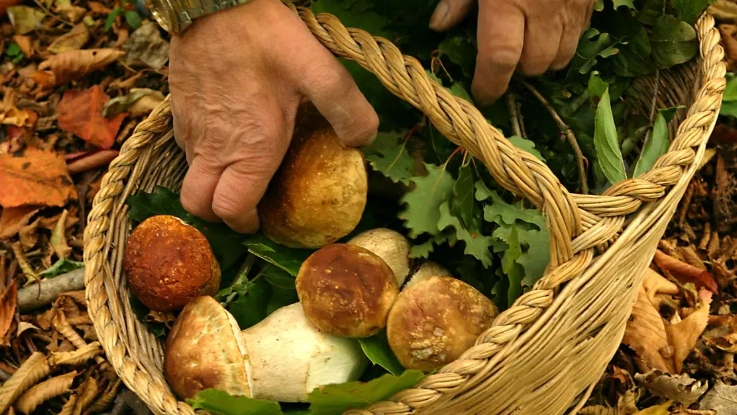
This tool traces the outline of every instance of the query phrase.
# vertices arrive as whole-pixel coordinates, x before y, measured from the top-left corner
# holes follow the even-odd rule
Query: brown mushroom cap
[[[278,243],[295,248],[319,248],[334,242],[350,233],[359,223],[367,201],[368,181],[363,152],[359,149],[345,146],[327,121],[315,110],[305,107],[300,114],[289,149],[260,203],[258,209],[261,228],[265,236]]]
[[[410,271],[410,260],[409,255],[411,247],[410,241],[402,234],[394,230],[386,228],[376,228],[362,232],[350,239],[347,243],[363,247],[374,253],[382,258],[392,270],[399,286],[403,285]]]
[[[368,337],[376,333],[386,326],[388,314],[399,292],[396,280],[391,269],[379,256],[360,246],[345,244],[333,244],[322,248],[314,253],[303,262],[296,279],[296,289],[306,316],[316,327],[325,333],[337,336],[355,338]]]
[[[251,396],[249,380],[249,371],[246,347],[241,336],[241,332],[235,319],[213,297],[204,296],[196,298],[186,305],[176,320],[166,340],[164,363],[164,376],[176,394],[183,399],[191,398],[203,389],[214,388],[222,390],[232,395],[240,395]]]
[[[446,276],[436,276],[420,281],[404,289],[399,295],[389,315],[387,329],[388,340],[391,348],[404,368],[428,372],[440,367],[456,359],[466,350],[474,344],[478,336],[491,325],[498,312],[494,303],[473,287],[455,278]]]
[[[146,219],[133,230],[127,242],[123,262],[128,284],[133,295],[151,310],[162,311],[171,311],[180,309],[195,297],[202,295],[214,295],[219,288],[221,274],[219,265],[205,236],[195,228],[187,224],[178,218],[168,215],[158,215]]]

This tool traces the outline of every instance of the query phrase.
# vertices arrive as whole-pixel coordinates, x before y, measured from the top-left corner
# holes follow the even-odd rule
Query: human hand
[[[574,55],[581,35],[588,25],[594,5],[594,0],[479,0],[477,39],[478,52],[472,90],[475,99],[481,104],[490,104],[500,97],[506,90],[513,74],[517,70],[528,76],[540,76],[549,69],[560,70],[568,64]],[[431,28],[438,31],[444,31],[458,24],[472,8],[476,0],[441,0],[432,16],[430,24]]]
[[[345,144],[353,146],[369,144],[375,136],[378,128],[378,117],[347,71],[332,54],[319,43],[296,15],[278,0],[255,0],[249,3],[199,19],[182,35],[173,37],[170,50],[169,80],[175,140],[185,150],[189,167],[181,188],[181,203],[189,213],[209,221],[223,221],[234,230],[246,233],[257,231],[259,225],[257,206],[286,152],[292,136],[298,106],[309,99],[330,123]]]

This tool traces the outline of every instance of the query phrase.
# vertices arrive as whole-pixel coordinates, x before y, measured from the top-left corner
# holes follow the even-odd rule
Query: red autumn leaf
[[[12,326],[15,316],[17,301],[17,288],[15,280],[13,280],[10,285],[6,287],[0,298],[0,346],[9,346],[9,338],[8,333]]]
[[[718,294],[718,287],[716,282],[710,272],[668,255],[658,249],[653,257],[654,261],[663,272],[668,273],[678,280],[682,283],[692,283],[700,288],[704,288],[715,294]]]
[[[103,149],[108,149],[115,143],[115,138],[123,120],[127,114],[122,113],[110,118],[104,117],[102,112],[104,104],[110,99],[99,86],[95,85],[85,90],[70,90],[65,93],[58,107],[58,119],[59,128],[72,133],[93,145]]]
[[[4,208],[0,214],[0,239],[8,239],[14,236],[29,222],[30,218],[38,212],[42,208],[39,206],[28,205],[24,206],[11,208]]]
[[[63,157],[53,152],[45,151],[29,146],[20,157],[10,154],[0,155],[0,205],[4,208],[12,208],[29,205],[46,206],[64,206],[68,200],[76,198],[77,192],[68,170],[67,165]]]

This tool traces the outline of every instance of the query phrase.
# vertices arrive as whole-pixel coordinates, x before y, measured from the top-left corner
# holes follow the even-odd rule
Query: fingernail
[[[449,14],[449,8],[445,1],[441,1],[436,8],[431,18],[430,23],[430,28],[434,30],[440,30],[447,19]]]

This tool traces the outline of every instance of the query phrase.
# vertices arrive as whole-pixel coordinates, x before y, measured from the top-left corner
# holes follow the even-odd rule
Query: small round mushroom
[[[300,268],[296,281],[297,293],[307,318],[319,329],[325,333],[341,337],[362,338],[374,335],[386,326],[388,314],[399,292],[397,282],[391,269],[384,260],[370,251],[357,245],[345,244],[331,244],[316,251],[305,260]]]
[[[236,395],[282,402],[306,402],[308,393],[320,386],[357,380],[369,364],[357,340],[326,335],[315,328],[306,318],[299,303],[280,308],[252,327],[241,331],[232,315],[210,296],[202,296],[190,302],[178,317],[167,339],[164,362],[164,376],[178,396],[184,399],[191,398],[204,389],[215,388]]]
[[[169,215],[157,215],[144,220],[131,233],[126,244],[123,261],[123,266],[129,287],[133,295],[151,310],[165,312],[179,310],[194,298],[203,295],[213,295],[218,291],[221,278],[220,268],[208,241],[200,231],[176,217]]]
[[[422,263],[412,275],[411,275],[403,289],[405,289],[419,282],[430,278],[436,276],[452,276],[452,273],[437,263],[429,260]]]
[[[300,113],[291,144],[279,169],[273,178],[258,207],[261,228],[265,236],[276,242],[289,247],[316,249],[334,242],[352,232],[360,221],[367,201],[368,179],[363,152],[359,149],[344,145],[330,125],[317,111],[304,110]]]
[[[473,287],[455,278],[446,276],[434,276],[411,285],[401,292],[389,314],[387,332],[390,347],[405,368],[428,372],[438,368],[456,359],[466,350],[474,344],[478,336],[491,325],[498,312],[494,303]]]
[[[350,239],[347,243],[363,247],[382,258],[392,270],[399,286],[403,285],[410,271],[410,263],[409,254],[411,246],[410,242],[405,236],[398,232],[387,228],[377,228],[362,232]]]

